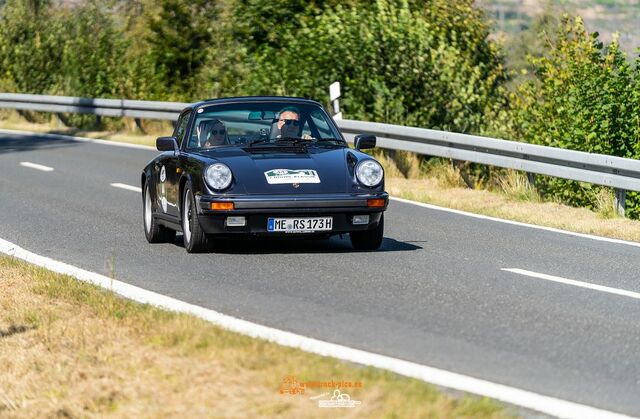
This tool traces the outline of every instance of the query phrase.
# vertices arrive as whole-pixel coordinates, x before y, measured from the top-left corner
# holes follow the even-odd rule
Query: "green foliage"
[[[615,40],[605,47],[596,34],[588,34],[581,19],[564,16],[555,41],[548,43],[549,54],[545,56],[530,58],[534,69],[534,78],[522,84],[513,96],[511,117],[515,122],[512,127],[514,137],[526,142],[581,151],[632,158],[639,158],[638,140],[640,136],[638,89],[639,76],[637,67],[631,65]],[[537,183],[543,196],[554,198],[570,204],[593,208],[601,188],[594,185],[541,176]],[[630,198],[629,214],[637,216],[635,197]]]
[[[349,117],[478,132],[484,128],[485,112],[502,102],[505,76],[497,46],[487,40],[489,29],[480,10],[474,8],[472,0],[455,2],[415,0],[340,1],[334,0],[252,0],[245,2],[212,2],[204,0],[142,0],[133,4],[114,1],[95,0],[65,9],[41,0],[9,0],[2,23],[0,44],[5,88],[21,92],[56,93],[96,97],[119,96],[137,98],[192,101],[207,97],[237,94],[286,94],[324,99],[328,85],[337,79],[343,83],[345,113]]]
[[[290,31],[299,26],[300,22],[307,22],[312,19],[331,3],[338,4],[338,1],[331,2],[321,0],[317,1],[297,0],[249,0],[235,2],[231,7],[231,18],[233,22],[230,29],[235,40],[243,44],[252,54],[264,48],[279,48]]]
[[[74,10],[62,9],[53,20],[67,23],[65,33],[61,36],[62,44],[61,56],[57,63],[56,80],[56,93],[75,96],[92,97],[119,97],[121,82],[121,58],[126,50],[125,42],[107,10],[96,2],[90,2]]]
[[[3,10],[2,21],[0,25],[0,76],[2,88],[24,93],[48,93],[54,84],[54,75],[59,63],[59,52],[61,45],[58,35],[60,28],[58,24],[50,22],[50,9],[48,0],[8,0]]]
[[[148,12],[145,16],[148,33],[145,40],[149,48],[149,58],[156,70],[165,76],[164,81],[169,90],[176,92],[193,91],[191,84],[193,76],[205,65],[208,48],[216,32],[216,27],[220,27],[218,7],[215,2],[207,0],[161,0],[154,5],[147,4]]]
[[[254,71],[241,90],[262,94],[282,94],[326,98],[328,84],[337,80],[342,82],[345,115],[351,118],[477,132],[482,129],[485,112],[502,101],[502,86],[505,76],[496,46],[487,41],[488,29],[479,11],[471,6],[471,2],[456,2],[453,6],[446,1],[412,2],[397,0],[378,0],[364,5],[357,4],[328,8],[310,20],[300,19],[296,28],[277,32],[277,44],[263,46],[250,61]]]

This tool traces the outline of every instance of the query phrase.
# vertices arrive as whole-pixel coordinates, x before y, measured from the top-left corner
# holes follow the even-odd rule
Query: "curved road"
[[[110,185],[116,183],[138,187],[141,169],[157,152],[39,136],[0,133],[0,236],[30,251],[107,275],[113,268],[119,280],[254,322],[316,338],[432,366],[608,410],[640,416],[640,247],[606,242],[488,220],[392,201],[386,218],[386,233],[382,250],[375,252],[353,252],[347,240],[309,241],[226,241],[216,254],[188,255],[180,244],[148,245],[142,230],[140,193]],[[525,275],[503,269],[519,269],[531,272]],[[591,289],[590,283],[609,288]]]

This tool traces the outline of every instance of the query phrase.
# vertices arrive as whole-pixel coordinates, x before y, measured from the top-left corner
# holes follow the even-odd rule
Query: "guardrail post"
[[[529,183],[532,187],[535,187],[535,181],[536,177],[534,173],[528,172],[526,173],[527,179]]]
[[[146,133],[141,123],[141,119],[139,118],[134,118],[134,121],[136,126],[138,130],[144,134],[146,134]]]
[[[463,167],[463,162],[458,160],[452,159],[451,158],[452,166],[453,168],[458,170],[459,173],[465,184],[466,184],[469,189],[475,189],[475,185],[472,179],[464,172]]]
[[[618,215],[622,217],[625,217],[626,192],[627,190],[615,188],[614,191],[614,208]]]
[[[56,119],[59,125],[65,126],[69,126],[69,123],[66,117],[61,113],[55,113]]]

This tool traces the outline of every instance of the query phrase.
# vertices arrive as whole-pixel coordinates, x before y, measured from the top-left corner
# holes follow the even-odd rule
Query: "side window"
[[[187,129],[187,125],[191,114],[191,111],[190,111],[183,114],[178,121],[176,130],[176,134],[175,134],[179,147],[182,148],[182,143],[185,136],[185,133]]]

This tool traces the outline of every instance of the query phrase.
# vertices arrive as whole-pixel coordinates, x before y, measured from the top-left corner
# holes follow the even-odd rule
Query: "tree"
[[[192,84],[193,78],[205,64],[205,59],[208,53],[208,49],[216,33],[216,27],[222,26],[219,20],[219,8],[216,3],[208,0],[161,0],[155,7],[147,2],[146,19],[148,30],[145,42],[149,47],[149,54],[154,64],[155,70],[164,75],[167,88],[182,95],[182,97],[188,97],[193,88]]]
[[[61,42],[63,46],[55,85],[59,93],[76,96],[97,97],[120,97],[123,80],[123,64],[121,59],[127,49],[123,36],[116,26],[111,15],[104,5],[97,1],[90,1],[74,9],[59,9],[54,15],[52,20],[63,22],[66,29]]]

